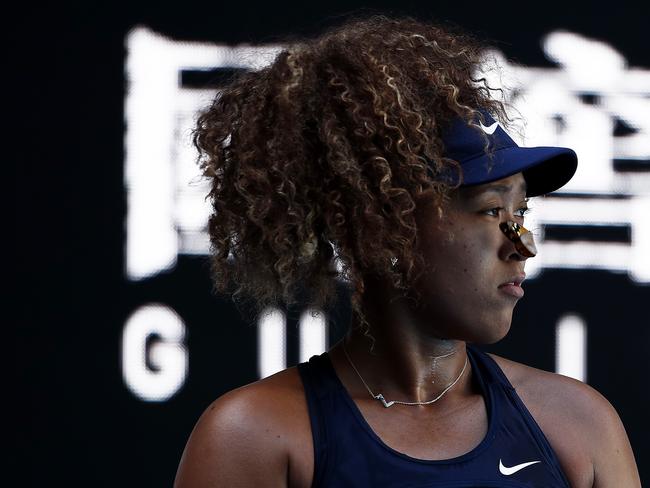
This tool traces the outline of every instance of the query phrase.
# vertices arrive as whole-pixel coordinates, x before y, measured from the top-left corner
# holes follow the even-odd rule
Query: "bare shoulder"
[[[301,473],[290,467],[293,456],[301,449],[311,452],[311,433],[303,387],[297,369],[294,367],[224,394],[209,405],[196,423],[185,448],[176,477],[175,486],[179,488],[195,487],[280,486],[300,486],[292,481]]]
[[[517,393],[550,442],[573,486],[605,486],[638,487],[640,483],[634,458],[625,429],[616,410],[606,398],[595,389],[585,383],[569,377],[531,367],[496,355],[490,354],[500,367],[515,389]]]
[[[596,390],[583,382],[559,374],[546,371],[519,363],[493,354],[488,354],[496,361],[528,408],[549,410],[574,415],[579,420],[589,422],[589,416],[585,418],[584,413],[599,414],[604,414],[614,409],[610,403]]]

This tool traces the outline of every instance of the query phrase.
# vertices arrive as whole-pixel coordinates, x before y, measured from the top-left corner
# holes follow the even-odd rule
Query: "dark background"
[[[528,66],[550,66],[539,45],[542,36],[558,27],[608,42],[624,55],[631,66],[650,68],[646,32],[650,12],[646,4],[568,2],[556,3],[486,2],[474,4],[451,2],[339,2],[294,4],[236,2],[104,4],[25,6],[3,20],[10,86],[6,93],[10,128],[7,148],[15,181],[11,192],[18,260],[8,257],[16,278],[9,304],[11,332],[16,334],[9,347],[17,381],[16,396],[10,399],[17,414],[7,419],[14,441],[10,463],[20,478],[19,486],[170,486],[188,433],[204,407],[221,393],[257,378],[255,327],[242,321],[234,306],[212,296],[205,257],[181,256],[174,270],[141,282],[130,283],[123,272],[126,204],[123,169],[124,151],[125,35],[138,24],[171,38],[229,44],[275,42],[284,36],[317,33],[349,12],[385,12],[453,22],[495,42],[508,57]],[[650,480],[650,445],[645,417],[650,404],[648,393],[648,304],[650,288],[630,281],[625,274],[588,270],[550,270],[528,284],[526,298],[518,307],[510,336],[489,350],[550,371],[554,368],[554,323],[566,311],[579,311],[589,323],[588,382],[606,396],[617,409],[627,429],[643,479]],[[165,403],[143,402],[132,395],[123,384],[119,363],[121,331],[126,318],[140,303],[163,302],[174,308],[190,328],[186,346],[190,352],[189,377],[180,392]],[[296,358],[291,341],[296,319],[289,319],[289,361]],[[344,303],[338,312],[338,331],[348,311]]]

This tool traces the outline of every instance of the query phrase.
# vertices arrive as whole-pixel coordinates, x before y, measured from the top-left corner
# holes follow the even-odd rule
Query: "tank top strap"
[[[298,364],[297,368],[304,387],[309,414],[313,440],[315,465],[314,480],[319,480],[323,478],[325,470],[328,464],[328,433],[327,422],[334,405],[336,391],[339,387],[336,374],[326,352],[319,355],[312,356],[308,362]]]
[[[468,344],[466,345],[468,353],[474,364],[478,365],[477,378],[484,390],[493,383],[499,384],[507,390],[514,391],[515,389],[496,362],[493,358],[472,344]]]

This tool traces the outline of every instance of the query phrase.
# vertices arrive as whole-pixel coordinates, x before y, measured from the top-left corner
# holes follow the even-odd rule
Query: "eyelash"
[[[503,207],[494,207],[484,211],[484,213],[487,213],[492,216],[497,216],[500,211],[504,209]],[[531,211],[531,207],[525,206],[527,207],[521,207],[515,212],[520,212],[522,213],[518,215],[514,215],[523,218]],[[491,214],[492,211],[496,211],[496,215]]]

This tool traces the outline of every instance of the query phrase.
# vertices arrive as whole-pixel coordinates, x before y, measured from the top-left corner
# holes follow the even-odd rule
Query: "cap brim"
[[[571,179],[577,169],[577,155],[572,149],[560,147],[507,147],[494,151],[490,156],[484,155],[463,163],[463,186],[469,186],[492,182],[522,172],[527,184],[527,196],[536,196],[546,194],[561,188]]]

